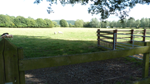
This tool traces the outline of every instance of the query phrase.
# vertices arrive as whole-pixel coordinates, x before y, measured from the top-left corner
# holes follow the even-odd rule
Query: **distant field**
[[[94,28],[93,29],[91,28],[0,28],[0,34],[7,32],[10,34],[12,34],[14,36],[13,40],[8,40],[17,46],[18,47],[23,47],[24,51],[24,55],[26,58],[33,57],[43,57],[48,56],[65,55],[74,54],[91,52],[100,51],[97,47],[97,43],[96,30],[98,29]],[[61,31],[64,33],[62,34],[54,34],[55,30],[56,32]]]
[[[97,28],[0,28],[0,34],[7,32],[10,34],[12,34],[14,36],[13,40],[11,40],[7,39],[18,47],[23,47],[24,51],[24,55],[26,58],[35,57],[42,57],[51,56],[62,55],[66,55],[75,54],[92,52],[101,51],[101,50],[97,48],[97,38],[96,34]],[[62,31],[64,33],[62,34],[54,34],[54,32]]]

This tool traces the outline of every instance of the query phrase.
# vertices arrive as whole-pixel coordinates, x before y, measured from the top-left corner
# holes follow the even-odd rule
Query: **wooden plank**
[[[25,71],[19,71],[19,76],[20,84],[25,84]],[[23,49],[21,48],[19,48],[18,47],[17,52],[19,59],[20,60],[24,58],[23,53]],[[19,66],[18,65],[18,67],[19,67]]]
[[[4,72],[5,74],[4,69],[4,58],[3,54],[4,46],[4,41],[3,38],[0,42],[0,84],[4,84],[5,80],[5,79]]]
[[[109,39],[113,39],[113,37],[101,35],[102,34],[97,34],[97,36],[103,37]]]
[[[142,74],[143,78],[144,78],[148,77],[149,69],[149,53],[144,53],[143,60],[143,76]],[[143,44],[146,46],[149,44],[147,43]]]
[[[121,50],[109,51],[97,52],[91,53],[79,54],[75,55],[63,56],[47,57],[43,58],[37,58],[27,59],[19,60],[19,70],[22,71],[35,69],[44,68],[58,66],[68,65],[82,63],[96,61],[110,59],[121,57],[125,57],[130,55],[134,55],[136,54],[150,52],[150,47],[148,46],[141,46],[143,47],[138,47],[129,49]]]
[[[149,84],[150,82],[150,77],[147,77],[149,78],[145,78],[134,82],[131,84]]]
[[[5,71],[6,81],[4,82],[13,82],[13,84],[19,84],[19,79],[18,66],[18,62],[17,51],[17,47],[15,46],[5,39],[5,45],[4,52],[5,66]]]
[[[107,43],[113,44],[113,42],[106,41],[101,39],[97,39],[99,40]]]
[[[99,34],[102,35],[113,35],[111,34]]]
[[[100,45],[100,41],[98,40],[97,43],[98,41],[98,47]],[[100,32],[100,29],[97,30],[98,34],[100,34],[99,30]],[[100,38],[100,36],[98,36],[97,39],[101,39]]]
[[[108,31],[97,31],[101,33],[113,34],[113,30],[112,32]]]

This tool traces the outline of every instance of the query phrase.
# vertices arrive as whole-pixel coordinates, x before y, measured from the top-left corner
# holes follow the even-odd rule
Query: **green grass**
[[[7,32],[13,35],[13,40],[8,39],[9,41],[18,47],[23,47],[24,51],[24,55],[26,58],[37,57],[55,56],[60,55],[66,55],[84,53],[100,51],[101,50],[97,48],[97,41],[96,30],[98,29],[92,28],[94,29],[90,28],[49,28],[51,29],[45,28],[0,28],[0,34]],[[62,34],[54,34],[55,31],[61,31],[64,33]]]
[[[95,28],[0,28],[0,34],[7,32],[10,34],[12,34],[14,36],[13,40],[8,39],[9,41],[18,47],[22,47],[24,50],[24,54],[25,58],[40,57],[52,56],[63,55],[67,55],[85,53],[91,52],[102,51],[98,48],[97,47],[97,32],[96,34],[97,29]],[[61,31],[64,33],[62,34],[54,34],[55,30],[56,32]],[[122,37],[121,34],[120,36]]]

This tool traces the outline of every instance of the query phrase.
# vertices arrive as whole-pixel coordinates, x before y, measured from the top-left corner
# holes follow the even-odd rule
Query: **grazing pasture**
[[[23,47],[24,51],[24,54],[25,58],[38,57],[44,56],[42,57],[49,56],[63,55],[76,54],[90,52],[100,51],[101,50],[97,48],[97,38],[96,33],[97,29],[95,28],[0,28],[0,34],[2,34],[6,32],[13,35],[13,40],[11,40],[9,39],[10,42],[14,44],[18,47]],[[54,34],[54,32],[58,32],[59,31],[63,32],[63,34]]]
[[[23,47],[24,51],[24,54],[25,58],[40,57],[52,56],[63,55],[78,54],[83,53],[100,51],[101,50],[97,48],[97,36],[96,34],[97,28],[0,28],[0,34],[2,34],[6,32],[13,35],[13,40],[9,40],[10,42],[14,44],[18,47]],[[63,32],[63,34],[58,34],[59,31]],[[57,34],[54,34],[54,32],[57,32]]]

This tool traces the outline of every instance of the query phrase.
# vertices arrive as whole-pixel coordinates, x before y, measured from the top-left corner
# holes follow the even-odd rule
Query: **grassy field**
[[[24,55],[26,58],[35,57],[44,57],[49,56],[66,55],[75,54],[91,52],[99,51],[101,50],[97,48],[97,41],[96,30],[98,29],[92,28],[71,28],[34,28],[0,28],[0,34],[7,32],[13,35],[13,40],[8,39],[11,43],[15,44],[18,47],[23,47],[24,51]],[[56,32],[61,31],[64,33],[62,34],[54,34],[55,30]]]
[[[10,42],[14,44],[18,47],[22,47],[24,50],[24,55],[26,58],[39,57],[53,56],[62,55],[67,55],[85,53],[92,52],[101,51],[101,50],[97,48],[97,38],[96,33],[97,29],[95,28],[0,28],[0,34],[2,34],[6,32],[13,35],[14,36],[13,40],[8,39]],[[54,34],[54,32],[62,31],[64,33],[62,34]]]

